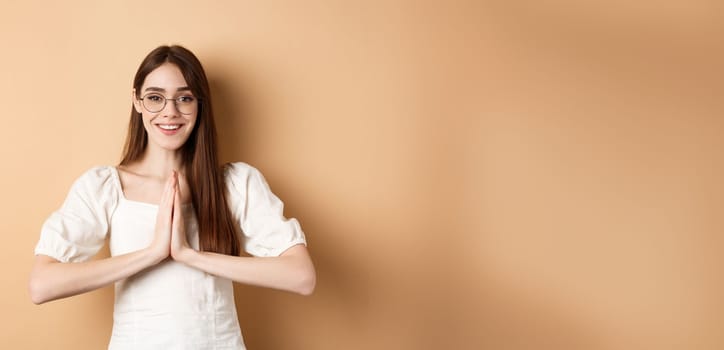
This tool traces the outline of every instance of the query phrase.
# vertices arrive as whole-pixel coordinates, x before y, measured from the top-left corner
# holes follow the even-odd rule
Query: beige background
[[[724,349],[723,160],[723,8],[720,1],[546,1],[411,1],[95,1],[51,2],[2,0],[0,7],[0,94],[3,98],[0,191],[1,275],[0,344],[9,349],[102,349],[107,343],[112,322],[112,287],[40,306],[31,305],[27,292],[27,280],[40,227],[45,218],[61,204],[73,180],[91,166],[118,163],[126,129],[132,75],[145,54],[159,44],[182,43],[198,54],[209,74],[219,120],[223,160],[243,160],[258,167],[306,231],[318,273],[318,288],[311,298],[245,286],[236,287],[240,320],[249,349]]]

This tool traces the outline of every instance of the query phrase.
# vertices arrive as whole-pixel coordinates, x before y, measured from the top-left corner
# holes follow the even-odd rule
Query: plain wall
[[[183,44],[200,56],[210,78],[224,161],[245,161],[259,168],[286,205],[286,214],[301,220],[318,273],[318,287],[312,297],[238,285],[236,291],[240,323],[250,349],[724,349],[723,160],[722,5],[714,1],[477,1],[84,1],[52,2],[2,0],[0,7],[0,93],[3,103],[1,118],[0,229],[3,244],[0,259],[0,345],[14,349],[104,349],[112,326],[112,287],[39,306],[31,304],[26,287],[41,224],[61,204],[72,182],[90,166],[118,163],[130,110],[131,79],[142,58],[158,44]]]

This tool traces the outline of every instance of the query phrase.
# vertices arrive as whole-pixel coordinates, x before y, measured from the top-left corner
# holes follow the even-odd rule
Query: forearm
[[[52,258],[40,255],[36,257],[36,261],[30,279],[30,292],[32,301],[37,304],[88,292],[105,286],[133,275],[146,268],[157,264],[160,260],[157,255],[150,249],[144,249],[132,253],[96,260],[77,263],[62,263]]]
[[[239,283],[284,290],[305,295],[311,294],[316,284],[316,276],[313,265],[304,245],[296,245],[279,257],[239,257],[207,252],[200,252],[188,250],[181,261],[190,266],[216,276],[223,277]]]

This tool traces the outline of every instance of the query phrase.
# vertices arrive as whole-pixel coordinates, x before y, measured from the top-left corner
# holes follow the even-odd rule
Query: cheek
[[[198,120],[197,117],[192,117],[194,118],[189,118],[188,122],[190,127],[189,126],[189,131],[193,130],[195,127]]]
[[[142,114],[142,121],[144,128],[148,132],[152,126],[151,125],[151,117],[144,114]]]

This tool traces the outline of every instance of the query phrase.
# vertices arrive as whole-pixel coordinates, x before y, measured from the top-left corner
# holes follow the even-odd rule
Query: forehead
[[[149,87],[154,87],[161,88],[167,91],[174,91],[179,88],[188,86],[180,69],[176,65],[166,62],[149,73],[146,77],[142,87],[142,91]]]

